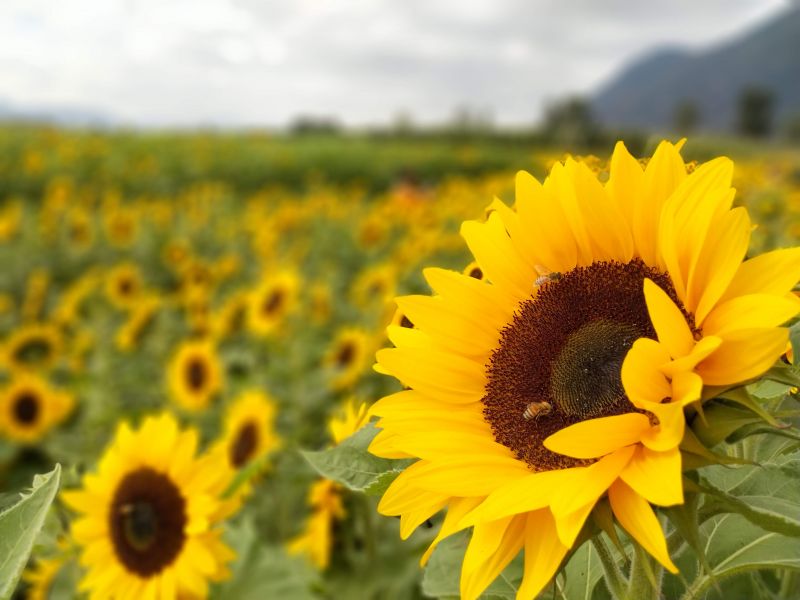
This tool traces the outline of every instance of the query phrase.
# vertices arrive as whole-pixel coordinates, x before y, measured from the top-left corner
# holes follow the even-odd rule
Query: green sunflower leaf
[[[800,454],[795,453],[791,455],[777,456],[773,462],[756,465],[743,465],[732,467],[712,466],[701,471],[700,487],[707,495],[706,501],[701,508],[701,518],[726,512],[735,512],[764,529],[785,535],[800,537]]]
[[[706,555],[711,568],[711,572],[704,572],[689,563],[684,564],[680,560],[681,572],[678,576],[667,574],[665,580],[665,590],[678,589],[686,589],[681,600],[695,600],[704,597],[714,585],[740,574],[763,570],[782,569],[800,571],[800,539],[781,535],[775,532],[766,531],[737,514],[726,514],[713,517],[700,528],[705,539]],[[685,547],[685,552],[692,552],[690,548]]]
[[[25,567],[38,535],[44,524],[46,516],[59,488],[61,467],[57,464],[53,470],[47,474],[34,476],[32,489],[23,495],[18,502],[0,514],[0,599],[5,600],[11,597]]]
[[[376,494],[381,485],[380,481],[387,482],[380,477],[388,472],[394,474],[410,463],[405,460],[394,460],[378,457],[368,452],[367,448],[380,429],[369,423],[337,446],[321,451],[303,451],[302,455],[313,468],[322,476],[335,481],[352,490],[362,492],[369,488]]]
[[[742,427],[755,423],[762,423],[762,419],[751,411],[717,402],[711,402],[704,408],[706,423],[697,417],[692,424],[692,430],[706,448],[712,448]]]

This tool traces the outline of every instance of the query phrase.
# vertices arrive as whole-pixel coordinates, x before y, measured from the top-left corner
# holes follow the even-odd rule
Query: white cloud
[[[489,107],[499,122],[530,122],[539,114],[543,101],[572,91],[587,92],[639,53],[667,43],[703,47],[731,35],[787,5],[787,0],[659,0],[645,3],[630,0],[338,0],[75,0],[4,0],[0,5],[0,99],[24,108],[72,104],[92,108],[141,125],[244,124],[280,125],[303,113],[332,115],[352,124],[386,122],[403,109],[422,122],[446,119],[457,106]]]

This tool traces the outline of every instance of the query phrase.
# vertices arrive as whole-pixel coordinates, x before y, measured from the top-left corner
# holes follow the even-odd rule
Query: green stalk
[[[599,535],[592,536],[592,543],[599,556],[603,570],[605,582],[609,591],[615,600],[627,600],[627,583],[617,563],[606,544]]]
[[[661,586],[662,582],[663,568],[654,561],[643,548],[634,542],[634,556],[632,562],[630,577],[626,598],[629,600],[659,600],[661,597]]]

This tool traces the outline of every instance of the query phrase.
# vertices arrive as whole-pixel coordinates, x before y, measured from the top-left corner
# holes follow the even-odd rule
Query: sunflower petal
[[[569,548],[560,542],[556,530],[555,521],[549,510],[537,510],[527,514],[524,543],[525,558],[523,579],[517,591],[516,600],[529,600],[536,597],[555,574]]]
[[[604,456],[613,452],[622,447],[630,445],[639,441],[644,433],[650,426],[648,418],[640,413],[627,413],[623,414],[587,420],[574,424],[555,433],[544,440],[543,445],[551,451],[567,456],[586,459]]]
[[[476,526],[472,538],[465,554],[461,575],[461,597],[465,600],[475,600],[503,570],[519,552],[523,545],[525,534],[526,519],[523,515],[493,523]]]
[[[765,328],[778,326],[783,324],[800,312],[800,300],[793,294],[782,296],[777,296],[769,294],[750,294],[743,296],[736,297],[718,305],[710,312],[703,325],[704,332],[710,335],[720,336],[732,331],[740,329]]]
[[[769,328],[767,329],[752,329],[738,330],[724,336],[723,342],[717,350],[697,366],[697,371],[706,385],[728,385],[742,382],[757,376],[769,369],[785,350],[789,335],[786,328]]]
[[[681,462],[681,455],[679,449],[675,447],[665,452],[656,452],[640,445],[631,460],[619,476],[627,484],[638,494],[653,504],[664,506],[670,506],[683,503],[683,496]]]
[[[673,358],[681,357],[689,353],[694,345],[694,340],[690,329],[683,314],[663,289],[649,279],[644,280],[644,294],[650,317],[660,342]]]

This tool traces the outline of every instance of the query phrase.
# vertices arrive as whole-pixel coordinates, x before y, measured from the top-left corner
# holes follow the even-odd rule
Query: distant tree
[[[741,134],[752,137],[766,137],[771,133],[773,125],[774,99],[774,94],[770,90],[760,87],[752,86],[743,89],[739,95],[738,104],[738,130]]]
[[[677,132],[681,134],[686,135],[695,131],[700,121],[700,112],[695,102],[687,99],[678,103],[675,109],[674,116],[674,125]]]
[[[785,138],[793,142],[800,142],[800,113],[795,113],[788,118],[783,125],[782,133]]]
[[[306,116],[298,116],[292,123],[290,127],[290,132],[296,135],[319,134],[335,135],[341,133],[341,126],[335,119],[328,117]]]
[[[601,136],[601,130],[594,118],[588,101],[582,97],[573,96],[555,102],[546,107],[542,129],[544,137],[557,144],[569,147],[585,147],[595,144]]]

